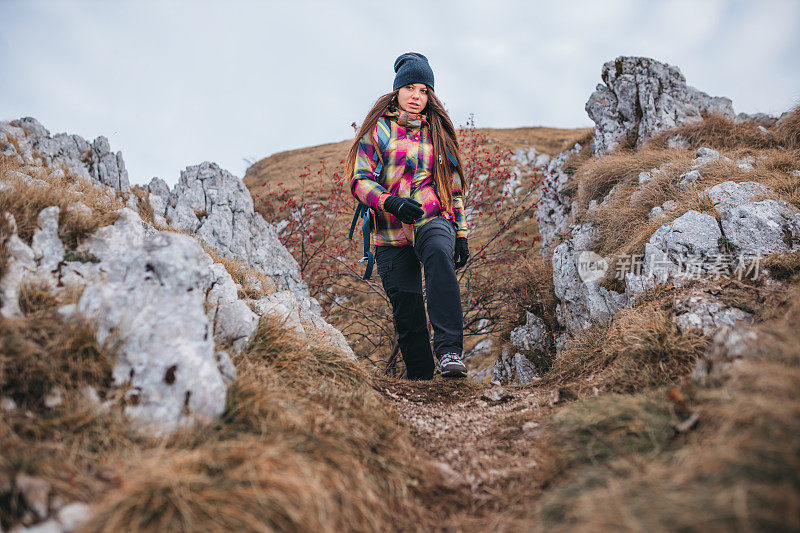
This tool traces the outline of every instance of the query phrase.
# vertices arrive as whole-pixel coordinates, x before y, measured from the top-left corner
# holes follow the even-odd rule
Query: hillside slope
[[[293,181],[303,172],[305,165],[316,165],[322,160],[333,166],[345,158],[353,140],[343,141],[276,153],[258,161],[248,168],[243,179],[248,188],[254,196],[262,191],[262,183],[267,182],[274,183],[281,181],[285,183],[293,190]],[[591,132],[589,128],[566,129],[543,127],[527,127],[525,128],[476,128],[476,133],[487,136],[487,144],[496,146],[502,150],[514,151],[533,147],[540,153],[556,154]]]

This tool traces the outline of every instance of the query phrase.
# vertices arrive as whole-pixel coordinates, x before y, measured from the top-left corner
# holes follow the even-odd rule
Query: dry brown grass
[[[111,482],[105,460],[123,451],[141,440],[130,433],[117,409],[99,410],[88,400],[83,391],[84,387],[92,387],[103,401],[125,392],[110,393],[112,348],[99,346],[90,328],[84,324],[66,323],[51,309],[43,309],[15,319],[0,318],[0,396],[12,399],[17,405],[16,410],[0,412],[0,480],[12,484],[17,473],[23,472],[45,480],[51,485],[54,493],[66,501],[90,501]],[[19,497],[2,497],[0,501],[0,524],[6,529],[25,514],[26,509]],[[45,407],[44,399],[54,391],[61,391],[63,402],[52,408]]]
[[[246,298],[257,299],[265,295],[274,294],[277,290],[274,280],[259,270],[251,266],[240,260],[222,255],[214,249],[201,243],[205,252],[209,254],[215,263],[219,263],[223,265],[235,282],[243,287],[239,292],[239,298]],[[250,284],[248,280],[256,280],[261,283],[262,289],[259,291]]]
[[[681,135],[688,143],[691,151],[703,146],[721,150],[741,148],[759,150],[777,147],[776,141],[765,135],[758,129],[759,124],[753,121],[738,123],[723,116],[712,114],[704,117],[703,121],[683,125],[655,136],[647,141],[646,146],[657,148],[667,148],[667,139],[674,135]]]
[[[6,265],[9,257],[9,253],[8,249],[5,245],[6,240],[12,235],[13,231],[12,225],[6,218],[3,213],[0,213],[0,278],[5,274]]]
[[[18,472],[25,472],[50,482],[54,493],[67,500],[99,501],[97,513],[85,531],[218,531],[236,529],[268,531],[343,531],[429,530],[438,518],[422,498],[448,492],[439,473],[428,471],[428,465],[396,422],[396,415],[375,391],[369,375],[360,366],[323,347],[311,345],[284,328],[279,319],[264,317],[249,348],[235,360],[237,376],[229,391],[226,410],[216,423],[202,429],[187,429],[165,439],[148,439],[130,433],[109,390],[111,362],[87,328],[63,323],[53,312],[39,312],[14,320],[0,319],[0,391],[20,405],[12,412],[0,412],[0,479],[12,482]],[[26,512],[21,499],[0,500],[0,523],[6,529]],[[92,384],[113,405],[105,412],[86,402],[79,389]],[[52,409],[43,406],[43,397],[57,386],[64,392],[64,403]]]
[[[509,303],[513,303],[516,309],[529,311],[543,319],[551,331],[558,331],[559,327],[556,316],[557,299],[554,292],[552,262],[544,261],[538,253],[519,259],[515,268],[517,276],[510,280],[508,286],[504,289],[508,295]],[[520,323],[520,319],[524,320],[524,316],[515,315],[508,317],[502,328],[505,333],[504,338],[508,339],[508,333]]]
[[[701,388],[690,387],[630,396],[616,395],[589,399],[567,406],[553,418],[554,444],[570,468],[559,483],[546,493],[538,505],[538,530],[557,531],[639,530],[726,531],[776,530],[793,531],[800,529],[800,391],[800,354],[796,346],[796,333],[800,323],[800,288],[796,284],[788,293],[774,319],[758,326],[763,338],[756,351],[735,368],[727,379]],[[672,424],[685,420],[692,412],[699,415],[696,429],[678,434]]]
[[[785,281],[797,281],[797,274],[800,273],[800,253],[778,253],[769,255],[764,258],[761,263],[770,273],[774,278]]]
[[[53,310],[59,305],[59,301],[46,285],[39,283],[23,282],[20,288],[18,301],[23,314],[27,315],[48,310]]]
[[[785,118],[775,129],[774,134],[777,141],[786,148],[793,150],[800,150],[800,106],[793,109],[788,117]]]
[[[636,392],[676,382],[688,375],[696,360],[708,344],[708,339],[695,332],[680,333],[673,323],[669,309],[672,298],[671,291],[643,298],[637,306],[619,312],[610,325],[594,325],[568,341],[562,352],[554,359],[552,368],[541,381],[542,385],[563,387],[580,395],[596,391]]]
[[[146,193],[143,188],[137,185],[133,185],[131,188],[131,192],[136,198],[138,210],[140,216],[142,220],[154,226],[156,225],[153,210]]]
[[[109,196],[102,190],[77,178],[55,176],[42,169],[34,177],[49,182],[51,187],[25,184],[20,178],[12,175],[12,171],[22,171],[21,166],[9,157],[0,155],[0,179],[11,184],[11,188],[0,193],[0,214],[10,211],[15,217],[19,235],[24,241],[30,244],[32,236],[37,226],[37,218],[42,209],[54,205],[59,207],[59,236],[67,248],[75,249],[83,239],[100,227],[114,223],[119,216],[115,211],[124,207],[124,203],[116,197]],[[79,200],[93,210],[91,215],[83,215],[69,210],[70,206]]]
[[[26,317],[14,319],[0,318],[0,390],[19,404],[28,407],[40,406],[45,395],[57,386],[67,390],[75,390],[84,385],[106,387],[110,382],[111,361],[106,349],[97,344],[89,326],[77,323],[65,323],[49,305],[42,310],[30,310]],[[41,293],[41,288],[35,289]]]
[[[145,461],[128,463],[122,487],[107,494],[86,531],[116,531],[123,529],[154,531],[218,531],[236,529],[272,531],[373,531],[398,529],[428,529],[434,517],[419,501],[423,491],[438,490],[437,479],[425,470],[425,465],[376,392],[363,368],[330,351],[306,345],[272,318],[264,318],[249,349],[236,360],[238,376],[230,390],[227,409],[217,424],[201,431],[188,431],[174,437],[165,449],[152,452]],[[397,517],[403,517],[403,526],[397,524]]]
[[[687,167],[694,154],[663,150],[641,149],[639,150],[619,150],[598,159],[588,159],[575,170],[575,179],[579,182],[577,200],[582,209],[587,209],[590,200],[601,201],[614,185],[621,183],[638,187],[638,176],[640,172],[648,171],[665,163],[671,163]]]
[[[702,177],[697,188],[679,189],[680,175],[688,170],[694,153],[671,150],[658,150],[644,148],[637,151],[620,151],[582,165],[576,172],[578,187],[577,212],[582,221],[594,222],[600,233],[598,251],[604,255],[622,255],[640,253],[654,231],[667,221],[663,219],[648,219],[650,209],[668,200],[675,200],[679,206],[669,215],[671,220],[690,210],[695,210],[718,217],[710,198],[697,192],[725,181],[756,181],[771,188],[774,192],[765,196],[784,200],[795,205],[800,205],[800,178],[790,171],[800,167],[800,154],[777,149],[754,152],[746,150],[735,150],[721,153],[731,159],[730,163],[721,160],[707,164],[701,169]],[[669,162],[661,176],[655,176],[647,186],[639,186],[638,173],[660,166]],[[752,170],[739,169],[733,162],[747,155],[758,155],[766,158],[756,160]],[[601,201],[616,184],[617,189],[613,198],[592,210],[587,210],[590,200]],[[630,199],[636,192],[636,201]]]
[[[581,149],[577,152],[570,155],[565,162],[562,168],[563,171],[570,175],[574,174],[581,165],[593,158],[591,151],[591,144],[593,140],[593,131],[589,130],[587,133],[575,141],[581,145]]]

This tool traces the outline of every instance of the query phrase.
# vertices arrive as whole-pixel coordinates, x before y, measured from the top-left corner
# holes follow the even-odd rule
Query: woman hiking
[[[375,235],[375,260],[383,287],[390,301],[400,349],[410,380],[432,379],[434,372],[434,352],[441,376],[454,377],[466,376],[467,370],[462,360],[463,342],[463,321],[459,286],[455,271],[466,263],[469,256],[463,196],[465,184],[458,170],[463,168],[454,127],[448,115],[434,93],[434,75],[425,55],[411,52],[400,55],[394,63],[395,76],[392,92],[380,97],[365,118],[348,155],[345,168],[351,178],[351,193],[373,211]],[[372,176],[378,163],[373,158],[378,148],[378,121],[382,116],[390,128],[387,148],[378,155],[383,164],[379,177]],[[435,333],[432,353],[423,299],[420,265],[424,269],[428,314]]]

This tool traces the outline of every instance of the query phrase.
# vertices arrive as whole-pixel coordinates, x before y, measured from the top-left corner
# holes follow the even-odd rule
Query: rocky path
[[[552,455],[545,443],[545,427],[552,410],[552,396],[548,388],[489,388],[471,381],[446,379],[437,376],[432,382],[419,382],[382,378],[375,385],[393,405],[418,446],[428,454],[459,495],[442,529],[482,530],[490,525],[496,530],[501,523],[504,530],[516,530],[526,523],[520,511],[525,508],[529,514],[533,506],[530,499],[553,474]]]

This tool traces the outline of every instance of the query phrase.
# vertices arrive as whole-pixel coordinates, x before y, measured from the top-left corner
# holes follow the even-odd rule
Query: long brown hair
[[[453,172],[454,168],[446,155],[445,146],[457,160],[463,189],[465,191],[467,186],[463,171],[463,166],[455,129],[447,113],[441,103],[429,86],[427,106],[421,112],[426,114],[430,129],[429,133],[433,146],[433,177],[442,207],[443,211],[452,211],[452,194]],[[395,108],[399,107],[397,96],[399,89],[380,97],[373,106],[362,123],[348,154],[345,164],[345,176],[352,178],[358,153],[358,144],[360,139],[369,132],[372,143],[381,161],[383,157],[372,134],[379,118],[391,107]],[[439,164],[439,154],[443,163]]]

